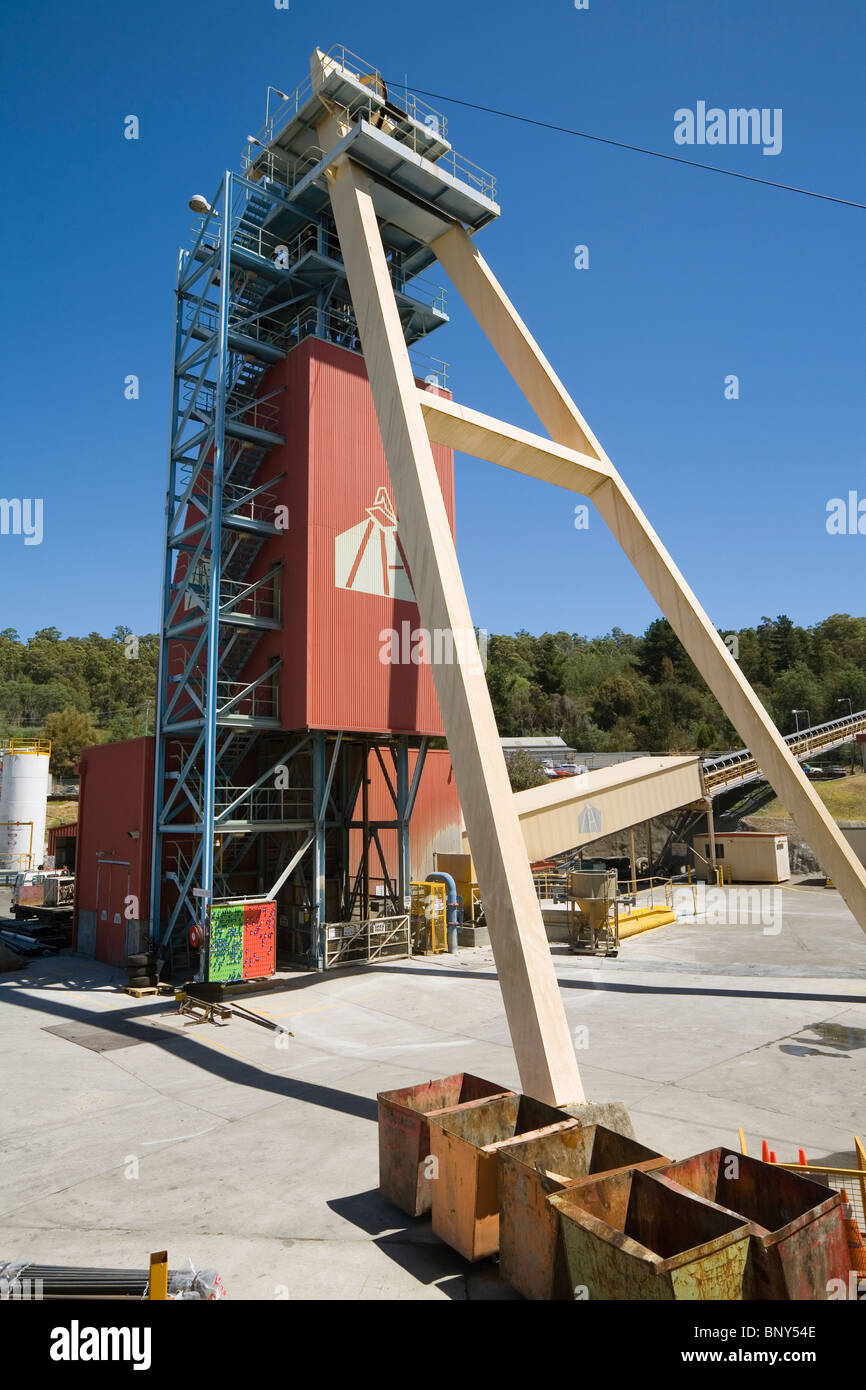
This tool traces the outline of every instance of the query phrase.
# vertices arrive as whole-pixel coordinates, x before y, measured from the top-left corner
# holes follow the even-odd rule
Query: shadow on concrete
[[[462,1257],[433,1235],[429,1216],[411,1219],[381,1196],[377,1188],[327,1202],[328,1208],[373,1238],[372,1243],[422,1285],[435,1286],[453,1301],[507,1299],[520,1297],[502,1283],[495,1261],[483,1261],[479,1266],[470,1265]]]
[[[866,995],[820,993],[813,991],[777,991],[754,989],[736,989],[708,986],[649,985],[622,982],[558,978],[562,990],[604,991],[620,994],[757,999],[825,1003],[865,1004]],[[296,979],[282,979],[255,986],[249,993],[231,990],[225,993],[226,1002],[242,1003],[267,994],[286,994],[334,979],[356,978],[387,974],[466,980],[475,979],[498,982],[496,969],[457,969],[447,966],[384,964],[374,963],[343,967],[331,972],[306,972]],[[48,976],[43,981],[30,979],[26,982],[29,988],[56,987],[55,978]],[[0,977],[0,983],[24,983],[17,974],[7,980]],[[68,988],[81,989],[84,982],[71,980]],[[77,962],[77,957],[68,958]]]
[[[143,1009],[111,1010],[101,1015],[92,1010],[44,996],[36,997],[26,994],[23,989],[14,992],[14,1000],[9,999],[10,991],[0,987],[0,997],[19,1006],[62,1019],[77,1022],[116,1033],[120,1024],[131,1042],[141,1041],[162,1048],[216,1078],[283,1098],[297,1100],[377,1123],[377,1103],[375,1099],[364,1097],[323,1085],[266,1072],[255,1065],[221,1052],[198,1046],[194,1037],[188,1034],[162,1031],[141,1020]],[[145,1011],[148,1019],[173,1011],[173,1006],[158,1005]]]
[[[690,997],[749,998],[784,1001],[789,1000],[828,1003],[866,1004],[866,996],[843,994],[818,993],[810,991],[768,991],[764,990],[719,988],[707,986],[642,985],[638,984],[565,979],[559,978],[558,983],[563,990],[603,991],[620,994],[686,996]],[[467,978],[499,981],[495,971],[460,971],[438,968],[389,966],[388,972],[418,976],[449,977],[462,980]],[[374,965],[364,967],[367,973],[377,972],[379,968]]]

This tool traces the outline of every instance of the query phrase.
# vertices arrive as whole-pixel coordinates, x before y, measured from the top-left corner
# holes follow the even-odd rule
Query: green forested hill
[[[24,642],[12,628],[0,632],[0,734],[3,738],[45,735],[53,740],[52,771],[59,776],[73,775],[83,745],[126,738],[153,731],[158,645],[156,635],[137,637],[121,626],[108,638],[92,632],[88,637],[63,637],[55,627],[42,629]]]
[[[502,736],[557,734],[579,750],[709,751],[738,745],[738,739],[668,625],[659,619],[640,637],[615,629],[605,636],[589,638],[567,632],[489,636],[487,679]],[[109,636],[63,637],[56,628],[44,628],[25,641],[11,628],[0,633],[0,738],[45,735],[54,742],[53,772],[71,776],[83,745],[153,732],[158,640],[154,634],[137,637],[121,626]],[[866,618],[837,614],[810,628],[801,628],[784,615],[723,636],[783,733],[794,730],[793,708],[808,709],[812,722],[835,718],[852,708],[866,708]]]
[[[649,751],[712,750],[738,746],[739,740],[666,621],[657,619],[640,638],[615,629],[606,636],[589,639],[564,632],[534,637],[527,633],[489,637],[487,677],[501,736],[560,734],[568,745],[584,751],[644,749]],[[836,718],[847,712],[850,699],[855,710],[866,707],[866,618],[838,614],[811,628],[797,627],[788,617],[764,618],[757,627],[721,634],[783,734],[795,729],[794,709],[807,709],[813,723]]]

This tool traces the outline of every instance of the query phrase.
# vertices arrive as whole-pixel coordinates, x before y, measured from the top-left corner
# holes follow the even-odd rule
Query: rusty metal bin
[[[610,1301],[742,1300],[751,1229],[743,1219],[674,1183],[663,1174],[627,1169],[579,1184],[547,1197],[560,1218],[566,1271],[573,1298]]]
[[[753,1235],[743,1294],[749,1300],[827,1300],[829,1280],[840,1279],[847,1283],[850,1264],[840,1194],[811,1179],[721,1146],[668,1166],[664,1171],[671,1180],[753,1223]]]
[[[498,1149],[500,1226],[500,1272],[504,1280],[528,1299],[541,1300],[573,1297],[565,1274],[557,1211],[547,1203],[547,1196],[598,1175],[635,1166],[645,1171],[669,1166],[670,1160],[630,1138],[601,1125],[587,1125],[515,1141]]]
[[[482,1101],[430,1117],[431,1151],[437,1162],[437,1176],[433,1184],[432,1226],[434,1233],[470,1261],[497,1253],[499,1243],[498,1150],[504,1144],[512,1143],[518,1135],[533,1136],[578,1127],[578,1122],[559,1110],[527,1096],[514,1094]]]
[[[379,1186],[381,1194],[410,1216],[420,1215],[430,1210],[432,1202],[432,1184],[425,1171],[425,1162],[431,1153],[428,1120],[430,1114],[489,1097],[515,1094],[506,1088],[468,1073],[460,1073],[438,1080],[433,1080],[411,1087],[378,1094]]]

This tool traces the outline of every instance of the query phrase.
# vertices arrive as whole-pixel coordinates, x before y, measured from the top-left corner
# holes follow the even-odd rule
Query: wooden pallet
[[[135,987],[129,986],[125,987],[125,992],[135,998],[139,998],[148,996],[175,993],[175,986],[162,983],[156,986],[140,987]]]

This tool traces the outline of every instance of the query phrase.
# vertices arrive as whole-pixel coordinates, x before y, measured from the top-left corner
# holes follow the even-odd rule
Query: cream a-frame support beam
[[[698,670],[832,879],[862,929],[866,932],[866,873],[685,580],[464,228],[456,226],[432,243],[432,249],[520,389],[555,442],[580,457],[579,466],[571,462],[573,482],[566,482],[567,470],[549,478],[550,463],[536,473],[525,445],[531,436],[514,430],[514,437],[522,436],[524,471],[588,494],[672,627]],[[445,404],[439,416],[440,434],[448,428],[455,439],[460,407]],[[585,479],[594,463],[605,477],[587,488]],[[503,426],[499,422],[487,421],[487,437]],[[516,453],[506,466],[518,467]],[[470,429],[472,412],[464,412]],[[547,442],[536,438],[536,447]],[[495,446],[504,453],[504,442]]]
[[[421,409],[366,173],[346,158],[327,171],[330,197],[399,517],[401,538],[408,557],[422,624],[429,632],[453,633],[457,659],[451,664],[433,663],[432,670],[483,900],[510,1033],[523,1091],[551,1104],[584,1101],[577,1063],[519,823],[457,559],[456,550]],[[334,132],[322,129],[320,136],[326,149]]]

